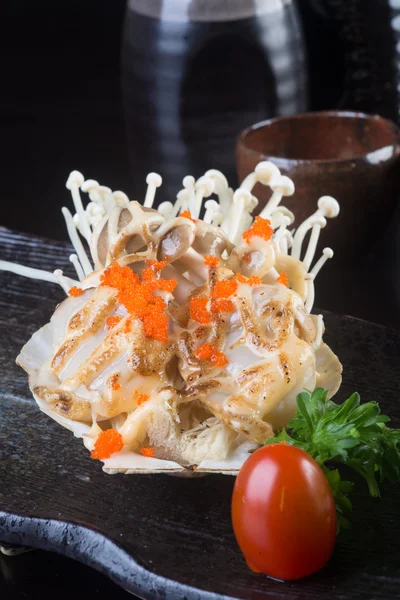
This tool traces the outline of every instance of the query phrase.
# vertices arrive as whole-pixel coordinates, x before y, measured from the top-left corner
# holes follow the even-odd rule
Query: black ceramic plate
[[[118,584],[144,598],[159,599],[204,599],[237,598],[250,600],[273,599],[372,599],[400,598],[400,520],[399,516],[400,488],[384,484],[382,500],[369,498],[361,481],[353,494],[354,511],[352,532],[340,536],[333,558],[324,570],[312,577],[293,583],[281,583],[248,571],[234,539],[230,519],[230,500],[234,478],[215,475],[194,479],[184,479],[163,475],[138,476],[104,475],[99,462],[91,460],[81,442],[39,411],[29,393],[25,373],[13,363],[19,349],[39,326],[45,323],[63,294],[52,285],[1,273],[0,328],[2,351],[0,355],[0,511],[0,542],[53,550],[88,564],[108,575]],[[357,389],[364,400],[377,399],[398,427],[400,419],[400,333],[355,319],[326,314],[327,339],[344,363],[344,379],[339,398],[343,399]],[[69,246],[14,234],[0,229],[0,257],[48,269],[68,266]]]

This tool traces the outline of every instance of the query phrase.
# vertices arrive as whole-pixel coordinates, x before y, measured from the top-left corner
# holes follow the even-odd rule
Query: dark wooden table
[[[69,171],[75,168],[115,189],[123,189],[129,194],[131,182],[119,88],[119,38],[125,1],[121,0],[110,2],[96,0],[49,2],[8,1],[3,19],[9,34],[0,38],[3,61],[2,71],[3,87],[0,97],[0,111],[2,143],[1,214],[0,225],[57,239],[66,239],[60,207],[68,202],[68,194],[64,184]],[[400,220],[398,212],[387,233],[378,231],[370,254],[345,266],[329,264],[318,278],[316,306],[400,329]],[[60,600],[70,598],[116,599],[132,597],[98,573],[69,559],[39,551],[15,557],[0,556],[0,597],[9,600],[38,600],[53,595]]]

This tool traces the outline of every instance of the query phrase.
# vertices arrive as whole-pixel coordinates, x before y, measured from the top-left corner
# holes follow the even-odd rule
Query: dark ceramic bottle
[[[162,0],[130,0],[125,19],[122,55],[122,78],[127,134],[131,158],[134,192],[140,198],[144,193],[146,172],[157,171],[162,175],[164,183],[161,196],[172,198],[180,188],[183,177],[188,174],[199,176],[211,167],[221,169],[235,184],[235,142],[240,131],[249,124],[274,116],[304,111],[307,107],[307,82],[302,34],[294,0]]]
[[[336,108],[380,114],[399,123],[400,47],[400,0],[299,0],[299,7],[303,22],[309,58],[310,78],[310,101],[312,109],[319,110]]]

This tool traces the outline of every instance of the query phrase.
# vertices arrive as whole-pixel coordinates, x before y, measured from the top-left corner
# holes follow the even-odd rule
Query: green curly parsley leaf
[[[400,481],[400,430],[390,429],[385,425],[390,421],[389,417],[381,414],[379,405],[375,402],[360,403],[359,393],[354,393],[343,403],[339,405],[328,399],[328,391],[318,387],[314,392],[303,392],[297,396],[298,411],[288,427],[266,442],[268,444],[282,442],[299,447],[312,456],[325,472],[336,502],[339,527],[344,528],[349,524],[346,518],[352,507],[347,495],[352,491],[353,483],[346,481],[342,481],[338,470],[329,468],[332,462],[347,465],[366,479],[371,496],[379,496],[378,476],[380,481],[388,480],[392,482]]]

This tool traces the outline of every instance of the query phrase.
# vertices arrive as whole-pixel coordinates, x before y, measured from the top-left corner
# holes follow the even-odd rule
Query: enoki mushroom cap
[[[213,181],[210,177],[204,176],[198,179],[195,185],[195,189],[197,193],[197,191],[201,191],[201,192],[204,197],[208,197],[209,196],[213,193],[214,189],[214,183]]]
[[[332,197],[328,196],[322,196],[318,201],[318,208],[322,215],[328,218],[334,218],[338,216],[340,211],[340,206],[336,199]]]
[[[216,180],[220,182],[223,186],[227,188],[229,187],[228,182],[226,178],[223,174],[223,173],[215,169],[209,169],[205,174],[206,177],[215,179]]]
[[[333,258],[334,254],[334,253],[333,249],[327,247],[323,249],[323,255],[327,257],[329,259]]]
[[[129,199],[128,197],[123,191],[117,190],[112,193],[112,194],[117,206],[119,206],[126,207],[129,203]]]
[[[88,193],[95,189],[99,187],[99,182],[95,180],[91,179],[89,179],[85,181],[80,186],[82,191]]]
[[[185,189],[189,189],[195,186],[195,179],[193,176],[189,175],[187,176],[185,176],[182,181],[182,184]]]
[[[276,179],[281,176],[278,167],[269,161],[262,161],[256,166],[255,171],[257,175],[258,180],[264,185],[269,185],[271,181],[275,178]]]
[[[280,176],[271,181],[269,185],[273,192],[277,191],[281,192],[283,196],[290,196],[294,194],[295,188],[294,184],[292,180],[286,176]]]
[[[83,174],[78,171],[74,170],[70,174],[67,180],[66,185],[67,189],[71,190],[73,187],[78,186],[76,187],[81,187],[85,180]]]
[[[158,174],[154,172],[152,172],[148,174],[146,178],[146,182],[148,185],[152,185],[156,187],[157,188],[161,186],[162,184],[162,177]]]

